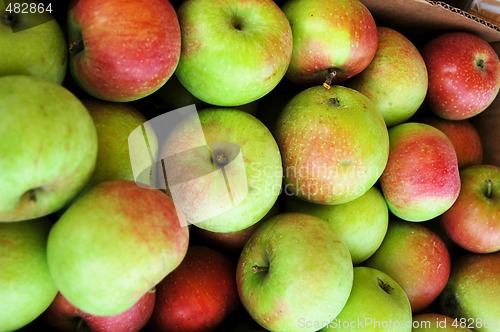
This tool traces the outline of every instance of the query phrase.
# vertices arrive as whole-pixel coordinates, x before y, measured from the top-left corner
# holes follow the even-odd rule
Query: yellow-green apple
[[[450,272],[450,257],[445,245],[438,235],[419,223],[413,223],[393,218],[389,223],[387,233],[381,245],[375,253],[363,263],[363,265],[377,269],[391,276],[404,290],[408,297],[414,313],[422,311],[436,299],[445,286]]]
[[[290,61],[292,50],[292,32],[285,15],[273,0],[188,0],[183,2],[177,10],[182,36],[182,49],[176,75],[183,86],[197,98],[209,104],[219,106],[237,106],[257,100],[271,91],[284,76]]]
[[[359,73],[366,68],[373,59],[377,49],[378,38],[375,21],[370,12],[360,0],[288,0],[282,5],[282,9],[289,21],[292,28],[293,40],[293,50],[291,60],[286,74],[286,78],[298,84],[309,86],[325,83],[326,88],[334,83],[338,83]]]
[[[0,77],[0,152],[0,189],[0,221],[14,221],[40,217],[58,211],[81,191],[89,180],[95,167],[98,147],[96,128],[86,108],[70,91],[58,84],[31,76],[16,75]]]
[[[292,194],[301,199],[320,204],[338,204],[347,202],[359,197],[369,190],[378,180],[386,165],[389,152],[389,144],[388,131],[382,116],[371,101],[365,96],[356,90],[341,86],[333,86],[330,90],[318,85],[301,91],[288,102],[278,118],[274,133],[282,155],[284,174],[284,189],[286,194]]]
[[[52,222],[44,218],[10,223],[0,223],[0,264],[1,268],[0,277],[0,331],[14,331],[23,327],[32,322],[43,313],[57,295],[57,289],[52,279],[46,259],[46,247],[48,235],[52,226]]]
[[[181,227],[172,200],[165,194],[158,190],[139,187],[135,182],[126,180],[104,181],[95,186],[68,208],[52,228],[47,242],[47,259],[52,277],[58,289],[67,300],[81,310],[93,315],[106,316],[119,314],[130,308],[149,290],[180,264],[187,250],[189,234],[187,227]]]
[[[483,38],[471,33],[454,31],[440,34],[432,39],[422,48],[421,52],[428,70],[429,82],[426,102],[431,110],[437,115],[443,118],[453,120],[460,120],[470,118],[484,111],[493,101],[497,95],[500,88],[500,60],[492,46]]]
[[[450,208],[457,198],[460,190],[460,181],[457,157],[455,150],[451,142],[443,132],[436,128],[426,124],[414,122],[406,122],[389,128],[390,151],[387,164],[380,178],[381,187],[390,211],[398,217],[405,220],[418,222],[429,220],[438,216]]]
[[[239,301],[235,277],[235,263],[220,252],[205,246],[190,246],[185,257],[179,266],[156,286],[157,297],[155,307],[148,326],[151,331],[159,332],[164,331],[177,331],[181,332],[196,331],[211,331],[220,326],[226,317],[238,308]]]
[[[454,318],[438,313],[428,312],[413,315],[413,321],[412,325],[413,327],[412,332],[471,332],[473,331],[465,326],[461,327],[459,322]]]
[[[0,6],[0,48],[0,76],[15,75],[26,75],[33,76],[56,83],[62,84],[66,75],[67,65],[67,45],[65,37],[60,25],[52,16],[50,12],[45,11],[48,5],[34,1],[29,2],[38,5],[36,12],[29,12],[25,13],[21,10],[15,11],[12,5],[20,2],[8,1],[1,1]],[[7,4],[11,4],[10,12],[5,9]]]
[[[275,203],[281,190],[282,178],[282,169],[280,151],[271,133],[263,123],[249,113],[231,108],[207,108],[187,117],[172,129],[161,148],[169,193],[180,212],[185,217],[187,222],[204,229],[217,232],[236,232],[252,226],[265,216]]]
[[[448,283],[439,298],[439,307],[442,313],[456,319],[458,327],[466,327],[476,331],[499,331],[500,327],[500,252],[488,254],[475,254],[471,253],[460,257],[453,261],[452,268]]]
[[[98,316],[89,314],[76,307],[72,304],[59,292],[53,301],[41,316],[41,320],[53,331],[64,332],[106,332],[127,331],[132,332],[141,330],[149,320],[154,309],[156,293],[152,290],[147,292],[129,309],[119,314],[110,316]]]
[[[384,118],[387,126],[392,126],[406,121],[415,114],[424,101],[428,86],[428,78],[426,66],[421,54],[414,44],[403,34],[389,27],[379,26],[377,30],[378,36],[378,46],[375,56],[368,66],[360,73],[344,84],[364,94],[372,100]]]
[[[352,290],[348,300],[342,310],[336,318],[320,331],[364,331],[368,332],[389,331],[412,332],[412,312],[409,300],[404,290],[399,286],[395,280],[388,275],[374,268],[358,266],[353,269],[354,274]]]
[[[70,5],[67,18],[67,27],[69,47],[69,65],[71,74],[79,87],[92,96],[109,101],[122,102],[136,100],[149,95],[160,88],[173,74],[179,61],[181,40],[179,23],[174,9],[168,0],[153,0],[145,2],[138,0],[127,1],[117,0],[73,0]]]
[[[428,124],[437,128],[447,135],[455,149],[459,169],[463,169],[469,166],[482,163],[483,159],[483,149],[481,139],[477,129],[469,119],[459,120],[449,120],[441,118],[437,116],[427,115],[422,117],[417,121]]]
[[[338,234],[329,227],[326,221],[311,215],[300,213],[281,213],[266,220],[252,235],[243,249],[237,266],[236,279],[240,300],[252,318],[265,329],[273,331],[317,331],[314,325],[299,326],[302,318],[312,322],[331,322],[340,312],[346,303],[353,285],[353,267],[348,248]]]
[[[461,188],[460,193],[455,203],[444,213],[439,218],[441,224],[447,235],[457,244],[468,251],[476,253],[490,253],[500,251],[500,167],[492,165],[484,165],[480,164],[467,167],[460,172],[461,184]]]
[[[331,228],[339,234],[349,249],[354,266],[364,261],[374,253],[380,246],[385,236],[387,230],[389,217],[388,210],[385,200],[379,189],[374,186],[361,196],[349,202],[335,205],[325,205],[317,204],[298,199],[292,195],[285,198],[285,211],[294,212],[301,212],[311,214],[326,220]]]

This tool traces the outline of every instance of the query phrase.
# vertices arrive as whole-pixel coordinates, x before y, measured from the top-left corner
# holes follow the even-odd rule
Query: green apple
[[[444,289],[450,273],[450,258],[447,248],[439,236],[420,223],[413,223],[393,218],[389,223],[387,233],[381,245],[377,250],[363,265],[377,269],[391,276],[404,290],[409,299],[413,313],[420,312],[432,303]]]
[[[374,253],[380,246],[385,236],[387,230],[389,217],[388,210],[385,200],[378,188],[372,187],[363,195],[349,202],[335,205],[324,205],[312,203],[298,199],[293,196],[287,196],[285,200],[285,210],[292,212],[301,212],[311,214],[326,220],[331,228],[339,234],[348,247],[354,264],[357,265],[364,261]]]
[[[379,26],[377,30],[378,36],[378,47],[375,56],[366,69],[346,83],[346,85],[361,92],[371,99],[383,116],[388,127],[407,121],[421,106],[425,98],[428,85],[428,79],[426,65],[419,51],[414,44],[401,33],[388,27]]]
[[[220,106],[236,106],[249,103],[258,99],[270,92],[284,76],[290,61],[292,50],[292,33],[287,17],[273,0],[188,0],[183,2],[177,10],[181,31],[181,53],[176,75],[183,86],[197,98],[209,104]]]
[[[14,221],[40,217],[58,211],[81,191],[89,180],[95,167],[98,147],[96,128],[86,108],[70,91],[58,84],[30,76],[5,76],[0,78],[0,153],[0,170],[0,221]]]
[[[315,331],[319,329],[318,324],[324,326],[333,320],[340,312],[346,303],[352,288],[353,280],[353,267],[348,248],[338,234],[333,231],[324,220],[311,215],[300,213],[282,213],[269,218],[255,231],[246,244],[239,259],[236,276],[238,291],[243,305],[253,319],[263,327],[271,331]]]
[[[425,312],[413,316],[413,327],[412,332],[472,332],[472,330],[465,327],[464,323],[462,328],[459,321],[455,318],[450,317],[442,314],[429,312]]]
[[[344,307],[338,316],[324,328],[320,331],[364,331],[368,332],[389,331],[408,332],[412,331],[412,313],[410,303],[404,290],[399,286],[395,280],[388,275],[374,268],[360,266],[354,268],[353,275],[353,286],[348,300]]]
[[[281,189],[282,179],[282,169],[280,151],[271,133],[263,123],[249,113],[231,108],[207,108],[188,117],[173,128],[161,148],[164,168],[168,184],[168,189],[177,207],[188,222],[197,227],[216,232],[235,232],[249,227],[261,220],[275,204]]]
[[[318,85],[301,91],[289,101],[279,116],[274,133],[282,155],[284,171],[284,184],[286,193],[314,203],[325,204],[340,204],[356,199],[368,191],[377,181],[385,168],[389,152],[389,143],[388,132],[383,117],[368,98],[359,92],[343,86],[332,86],[330,90]]]
[[[159,190],[142,188],[132,181],[122,180],[104,181],[95,186],[68,208],[56,223],[50,232],[47,245],[47,259],[51,274],[57,287],[64,297],[76,307],[92,315],[107,316],[119,314],[130,308],[149,290],[180,264],[187,250],[189,234],[187,227],[181,227],[172,200]]]
[[[50,13],[41,9],[35,13],[23,13],[7,12],[5,5],[9,2],[0,0],[0,76],[15,75],[26,75],[38,77],[45,80],[60,84],[62,83],[66,75],[67,67],[67,44],[62,30],[58,22],[52,17]],[[35,1],[29,1],[33,3],[38,3]],[[43,8],[47,8],[46,4]]]
[[[46,251],[47,237],[53,224],[47,219],[43,218],[13,223],[0,223],[0,326],[0,331],[14,331],[28,324],[34,320],[47,309],[57,294],[57,289],[51,277],[46,258]]]
[[[458,327],[466,327],[478,331],[500,331],[500,252],[488,254],[467,254],[460,257],[453,261],[451,273],[447,285],[439,297],[438,301],[440,310],[444,314],[457,319],[458,323]]]

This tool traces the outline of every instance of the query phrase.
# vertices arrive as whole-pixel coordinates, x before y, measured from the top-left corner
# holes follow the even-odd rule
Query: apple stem
[[[256,265],[252,267],[252,271],[255,273],[260,272],[268,272],[269,268],[266,266],[258,266]]]
[[[333,80],[337,74],[338,73],[334,70],[329,70],[329,71],[325,79],[325,83],[324,81],[323,85],[326,89],[330,89],[332,84]]]
[[[487,181],[486,179],[486,192],[485,194],[487,198],[491,198],[492,194],[492,182],[489,178]]]
[[[83,39],[79,39],[70,43],[68,49],[69,53],[74,54],[76,54],[80,52],[84,49],[84,44]]]
[[[34,189],[32,189],[27,192],[28,198],[30,201],[35,203],[37,202],[37,198],[36,193]]]
[[[81,329],[84,323],[84,320],[81,318],[79,318],[73,330],[76,331],[82,330]]]

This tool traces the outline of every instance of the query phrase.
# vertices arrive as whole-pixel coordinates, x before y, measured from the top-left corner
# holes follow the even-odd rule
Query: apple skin
[[[57,289],[52,279],[46,259],[46,250],[47,238],[53,223],[46,218],[32,219],[13,223],[0,223],[0,264],[1,268],[0,279],[0,299],[0,331],[14,331],[27,325],[40,316],[51,303],[57,294]]]
[[[72,332],[76,331],[85,332],[113,332],[117,331],[130,332],[140,331],[145,326],[152,314],[154,307],[156,294],[154,290],[145,293],[131,308],[120,314],[111,316],[97,316],[89,314],[77,308],[71,304],[59,291],[54,300],[41,317],[44,323],[54,331],[63,332]]]
[[[50,13],[47,12],[43,13],[8,13],[10,20],[3,17],[0,21],[0,57],[0,76],[15,75],[26,75],[38,77],[45,80],[59,84],[62,84],[66,75],[68,58],[67,51],[67,45],[64,34],[58,22],[52,18]],[[16,30],[16,25],[20,22],[31,28]],[[4,14],[6,2],[2,1],[0,4],[0,13]],[[34,25],[40,20],[45,23]]]
[[[389,128],[390,151],[387,165],[380,178],[381,187],[390,211],[399,218],[409,221],[419,222],[435,218],[451,207],[457,198],[460,190],[460,179],[456,152],[451,142],[445,134],[438,129],[426,124],[414,122],[406,122]]]
[[[320,331],[356,331],[377,332],[382,330],[381,326],[385,326],[385,324],[391,324],[387,331],[391,330],[404,332],[405,331],[412,332],[412,313],[410,303],[406,294],[402,288],[388,275],[374,268],[358,266],[353,269],[354,274],[353,285],[349,298],[339,315],[329,324]]]
[[[366,95],[375,105],[382,114],[388,127],[404,122],[415,114],[424,101],[428,86],[428,77],[425,63],[419,51],[413,43],[401,33],[389,27],[377,26],[378,40],[377,51],[372,61],[362,72],[345,82],[346,85]],[[406,88],[401,89],[402,85]]]
[[[454,318],[438,313],[427,312],[425,313],[421,313],[413,316],[413,332],[471,332],[473,331],[465,327],[460,329],[460,323]]]
[[[234,312],[239,305],[239,299],[236,286],[235,271],[235,263],[222,253],[206,246],[190,246],[185,257],[179,266],[159,283],[156,288],[157,295],[156,304],[147,329],[154,332],[167,331],[192,332],[199,331],[210,331],[219,326],[230,313]]]
[[[307,86],[323,84],[332,71],[336,74],[328,84],[339,83],[359,73],[366,68],[373,59],[377,49],[378,38],[375,21],[370,12],[360,0],[288,0],[282,5],[282,9],[289,21],[292,28],[293,40],[293,50],[291,60],[285,77],[295,83]]]
[[[15,75],[0,77],[0,156],[0,170],[0,221],[16,221],[41,217],[57,211],[63,207],[81,191],[90,179],[95,167],[98,148],[96,128],[87,110],[78,98],[61,85],[31,76]]]
[[[500,327],[500,277],[500,252],[488,254],[467,254],[460,257],[453,261],[451,273],[447,284],[440,296],[438,300],[440,311],[444,314],[462,321],[465,327],[469,327],[475,331],[483,332],[484,331],[498,331]]]
[[[60,292],[76,307],[92,315],[107,316],[116,315],[130,308],[149,290],[180,264],[187,250],[189,235],[188,227],[181,227],[173,202],[168,196],[158,190],[139,187],[135,182],[124,180],[104,181],[95,186],[69,207],[55,224],[50,233],[47,246],[47,258],[53,279]]]
[[[314,86],[301,91],[288,102],[278,118],[274,133],[282,155],[284,174],[284,190],[286,195],[294,195],[301,199],[318,204],[339,204],[348,202],[359,197],[368,191],[378,180],[386,165],[389,152],[389,141],[387,128],[382,116],[368,98],[357,91],[343,86],[332,86],[330,90],[320,86]]]
[[[211,105],[232,107],[249,103],[259,99],[271,91],[284,76],[290,61],[292,50],[292,32],[285,15],[273,0],[188,0],[182,2],[177,10],[182,36],[182,49],[176,75],[183,86],[197,98]]]
[[[353,282],[353,268],[351,258],[347,247],[338,234],[333,231],[324,220],[311,215],[300,213],[281,213],[266,220],[249,239],[242,252],[237,266],[236,281],[241,302],[252,318],[265,329],[273,331],[295,331],[299,329],[300,318],[305,318],[311,321],[330,322],[338,315],[347,301]],[[304,326],[303,331],[315,331],[314,327]]]
[[[353,261],[353,265],[357,265],[369,258],[380,246],[384,238],[387,231],[389,217],[387,205],[383,196],[377,187],[372,187],[364,194],[358,198],[346,203],[331,205],[324,205],[312,203],[298,199],[293,196],[287,196],[285,200],[285,211],[290,212],[300,212],[314,215],[327,221],[329,226],[340,235],[348,247]]]
[[[441,224],[447,235],[457,244],[468,251],[475,253],[492,253],[500,250],[500,167],[492,165],[474,165],[464,169],[460,172],[461,184],[461,188],[460,193],[455,203],[444,213],[439,218]]]
[[[448,32],[433,38],[422,48],[421,53],[427,66],[429,78],[428,92],[426,98],[426,102],[431,110],[437,115],[445,119],[454,120],[461,120],[473,117],[486,109],[494,100],[500,88],[500,60],[492,46],[485,40],[473,34],[465,32]]]
[[[397,219],[391,219],[384,240],[379,248],[363,265],[377,269],[391,276],[405,291],[409,299],[413,313],[420,312],[432,303],[438,296],[445,286],[450,272],[450,256],[444,243],[439,236],[431,231],[422,224],[409,222]]]
[[[102,100],[121,102],[137,100],[151,94],[158,89],[172,76],[179,61],[181,40],[179,23],[174,9],[168,0],[154,0],[145,2],[137,0],[129,1],[114,0],[103,2],[99,0],[73,0],[70,4],[67,20],[68,41],[70,46],[69,67],[72,76],[80,88],[89,94]]]
[[[450,140],[454,146],[457,157],[458,166],[460,170],[472,165],[481,164],[483,160],[483,146],[478,131],[471,121],[467,119],[461,120],[449,120],[443,119],[437,116],[429,115],[419,118],[419,122],[428,124],[442,131]]]

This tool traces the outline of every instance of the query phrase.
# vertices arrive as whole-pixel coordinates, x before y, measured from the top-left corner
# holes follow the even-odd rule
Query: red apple
[[[500,88],[500,59],[490,44],[479,36],[465,32],[450,32],[441,34],[428,42],[422,49],[422,54],[428,70],[429,83],[426,101],[431,110],[440,117],[452,120],[460,120],[470,118],[484,111],[494,100]]]
[[[142,296],[131,308],[120,314],[111,316],[98,316],[87,313],[74,306],[59,292],[51,304],[41,316],[44,322],[49,327],[55,331],[65,332],[80,331],[107,332],[113,332],[118,331],[125,332],[140,331],[147,323],[153,311],[155,303],[155,291],[149,291]]]
[[[474,165],[460,171],[461,185],[460,193],[456,201],[449,210],[440,216],[441,224],[449,237],[456,243],[463,248],[471,252],[478,253],[492,253],[500,250],[500,167],[489,165]]]
[[[448,120],[435,116],[429,115],[431,116],[425,116],[420,119],[420,122],[428,124],[442,131],[450,140],[454,146],[457,156],[458,166],[460,170],[469,166],[482,163],[483,159],[483,149],[481,139],[477,130],[470,120]]]
[[[133,0],[129,1],[117,0],[74,0],[71,4],[67,19],[70,59],[70,73],[80,88],[95,97],[110,101],[129,101],[139,99],[152,93],[161,87],[172,75],[179,61],[181,38],[179,24],[175,10],[168,0],[155,0],[147,1]]]
[[[197,246],[191,246],[179,267],[162,280],[156,287],[156,304],[149,325],[152,331],[209,331],[221,324],[228,314],[238,307],[239,301],[236,285],[235,268],[235,263],[221,253],[209,247]]]

